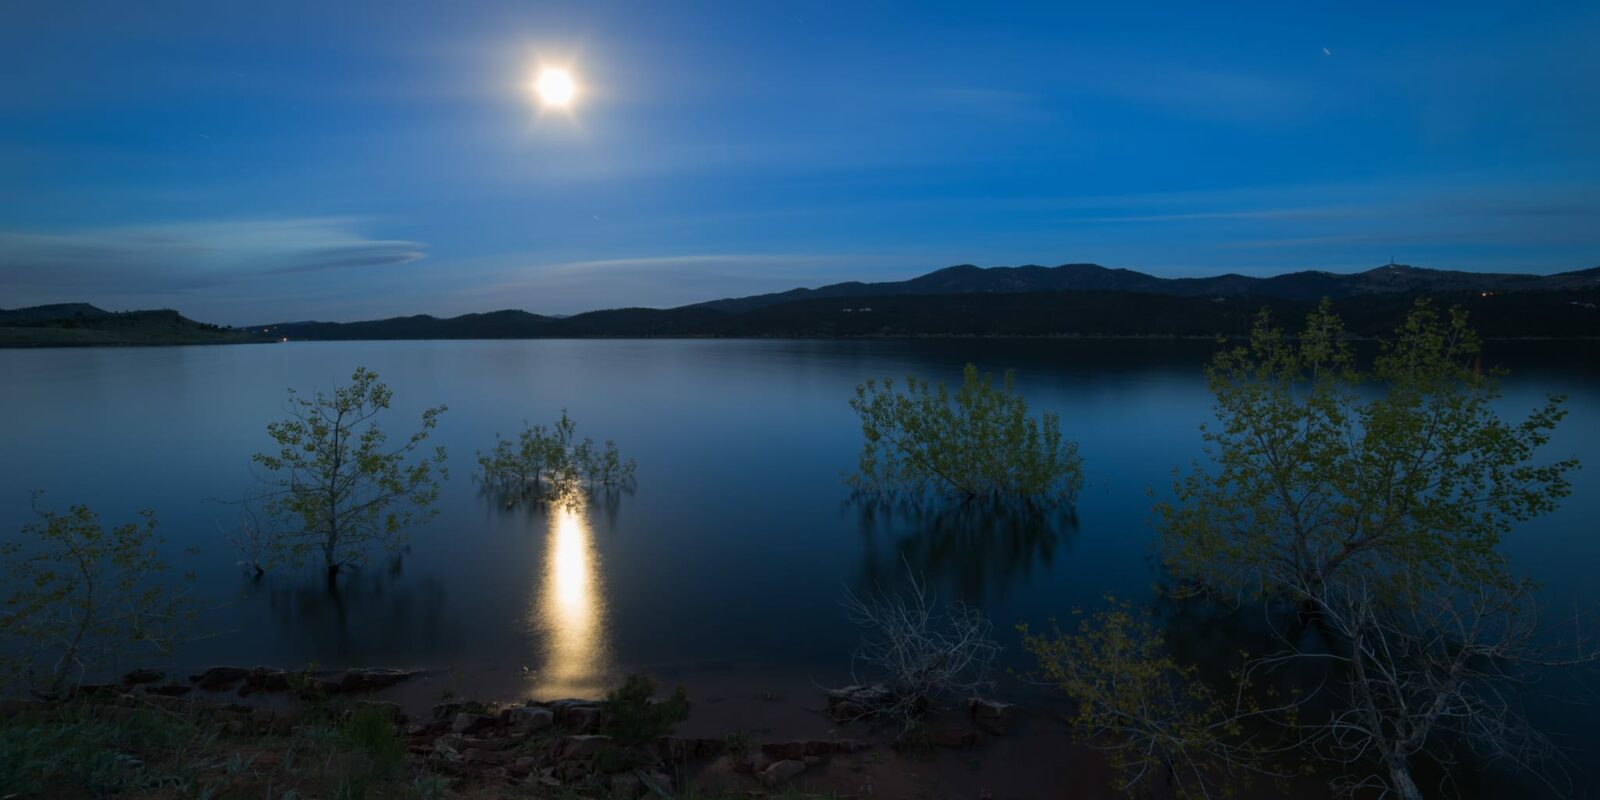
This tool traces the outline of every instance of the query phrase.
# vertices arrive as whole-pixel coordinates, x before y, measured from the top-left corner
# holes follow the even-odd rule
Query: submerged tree
[[[634,459],[623,461],[614,440],[606,440],[602,448],[593,448],[585,439],[580,462],[584,465],[584,475],[591,487],[598,485],[606,487],[624,486],[632,484],[636,467]]]
[[[37,521],[23,527],[21,539],[0,543],[0,553],[5,563],[7,590],[0,611],[0,636],[8,641],[9,659],[0,662],[6,670],[0,676],[44,698],[58,698],[68,694],[85,676],[110,666],[113,659],[141,654],[166,654],[194,619],[187,594],[164,582],[167,567],[159,558],[160,540],[151,511],[140,512],[141,520],[105,530],[87,507],[78,504],[62,514],[40,510]]]
[[[999,387],[969,363],[964,369],[962,386],[953,393],[945,387],[909,376],[902,391],[890,380],[869,380],[858,386],[850,405],[860,415],[864,440],[857,473],[847,479],[856,490],[867,493],[947,491],[968,499],[987,496],[1071,501],[1081,485],[1081,464],[1076,443],[1062,439],[1058,415],[1048,412],[1031,418],[1026,401],[1013,391],[1013,373],[1006,372]]]
[[[447,476],[442,446],[410,462],[410,456],[426,442],[445,406],[424,410],[420,429],[393,447],[375,419],[390,406],[393,392],[365,367],[354,370],[350,385],[337,388],[331,396],[319,392],[311,399],[300,398],[290,389],[291,417],[268,425],[268,433],[279,445],[278,453],[257,453],[253,460],[271,473],[263,500],[266,512],[280,526],[270,539],[279,556],[297,564],[309,553],[320,553],[330,578],[346,565],[363,562],[374,545],[394,549],[402,544],[408,529],[434,516],[439,480]]]
[[[1261,768],[1261,754],[1297,752],[1331,775],[1335,788],[1421,798],[1412,769],[1423,759],[1449,766],[1464,750],[1531,768],[1554,750],[1519,714],[1512,689],[1537,665],[1583,663],[1595,657],[1581,647],[1562,661],[1543,658],[1531,648],[1535,633],[1526,586],[1513,578],[1496,546],[1516,522],[1550,510],[1569,492],[1570,460],[1538,465],[1534,456],[1564,414],[1555,396],[1519,422],[1504,422],[1495,411],[1495,377],[1477,370],[1477,341],[1459,310],[1444,318],[1420,302],[1367,370],[1359,369],[1337,319],[1324,302],[1294,340],[1261,316],[1248,345],[1218,354],[1208,372],[1221,427],[1204,432],[1211,464],[1179,477],[1175,502],[1157,506],[1167,570],[1190,586],[1229,600],[1292,598],[1320,622],[1312,636],[1303,627],[1277,633],[1282,651],[1244,661],[1229,690],[1207,688],[1194,669],[1169,657],[1151,626],[1123,607],[1091,617],[1075,633],[1026,638],[1048,676],[1077,702],[1079,735],[1106,749],[1132,789],[1164,774],[1179,794],[1208,795]],[[1301,725],[1302,702],[1251,701],[1252,675],[1292,664],[1334,666],[1330,709]],[[1251,739],[1262,722],[1285,738]]]
[[[1350,574],[1370,584],[1403,571],[1420,579],[1457,577],[1470,582],[1503,580],[1497,544],[1513,523],[1550,510],[1571,490],[1566,476],[1576,461],[1534,464],[1534,455],[1564,414],[1559,397],[1551,397],[1520,422],[1504,422],[1492,406],[1498,395],[1493,378],[1477,369],[1478,343],[1459,309],[1443,320],[1426,302],[1419,302],[1367,372],[1357,368],[1338,319],[1325,303],[1309,316],[1299,339],[1290,339],[1262,313],[1248,345],[1219,353],[1207,372],[1221,426],[1204,432],[1211,466],[1198,466],[1175,483],[1176,502],[1157,506],[1166,566],[1173,574],[1215,591],[1261,596],[1285,596],[1313,605],[1327,586]]]
[[[496,438],[496,444],[488,454],[479,453],[480,480],[486,485],[507,494],[529,493],[542,498],[560,498],[584,488],[626,488],[632,485],[636,464],[632,459],[623,462],[615,442],[608,440],[598,448],[591,438],[576,440],[576,424],[563,408],[560,420],[552,426],[536,425],[526,427],[515,440]]]
[[[1328,303],[1309,315],[1303,334],[1292,340],[1261,315],[1248,345],[1219,353],[1208,372],[1221,426],[1204,433],[1211,464],[1179,477],[1174,502],[1157,506],[1167,570],[1189,585],[1231,598],[1292,599],[1317,619],[1320,637],[1280,633],[1283,650],[1247,666],[1318,663],[1337,665],[1335,702],[1328,715],[1304,725],[1302,743],[1342,790],[1376,789],[1412,800],[1422,797],[1412,771],[1419,759],[1454,765],[1464,746],[1480,758],[1499,757],[1527,769],[1554,751],[1518,713],[1511,690],[1536,664],[1556,664],[1531,650],[1535,632],[1526,586],[1513,578],[1497,545],[1516,523],[1552,510],[1569,491],[1573,460],[1536,463],[1536,455],[1564,414],[1559,397],[1551,397],[1520,421],[1504,421],[1497,412],[1495,375],[1480,371],[1476,338],[1459,309],[1445,317],[1420,301],[1367,369],[1360,368]],[[1138,683],[1124,679],[1111,682],[1077,681],[1091,707]],[[1114,676],[1127,674],[1115,661],[1099,664],[1082,648],[1053,659]],[[1164,723],[1162,736],[1183,738],[1189,720],[1179,715]],[[1581,650],[1562,663],[1588,662],[1594,656]],[[1126,735],[1135,742],[1149,735],[1137,727]]]
[[[219,531],[227,542],[235,547],[245,559],[239,565],[250,567],[256,577],[263,575],[270,564],[280,556],[283,546],[280,529],[271,524],[263,524],[253,498],[248,496],[237,503],[240,513],[234,527],[230,529],[218,524]]]

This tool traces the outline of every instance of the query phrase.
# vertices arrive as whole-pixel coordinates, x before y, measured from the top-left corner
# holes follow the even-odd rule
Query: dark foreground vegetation
[[[355,797],[434,798],[445,796],[445,779],[406,764],[406,753],[390,712],[376,707],[305,714],[294,724],[273,725],[270,712],[258,728],[254,713],[229,711],[225,706],[203,707],[157,696],[140,699],[106,696],[56,704],[12,703],[0,719],[0,789],[9,797],[87,798],[122,795],[180,798],[260,797]]]
[[[184,681],[155,685],[166,677],[151,670],[139,670],[117,685],[86,688],[73,699],[54,702],[12,700],[0,705],[0,797],[267,798],[271,800],[389,798],[399,800],[522,798],[636,800],[640,797],[744,798],[748,791],[692,788],[689,780],[717,758],[733,765],[747,783],[773,798],[826,800],[830,796],[788,791],[775,776],[794,777],[832,754],[864,752],[872,745],[851,740],[784,742],[764,747],[736,733],[724,738],[686,739],[670,735],[689,709],[682,692],[658,703],[649,680],[635,677],[602,700],[506,705],[457,700],[440,703],[424,714],[410,717],[394,702],[330,695],[314,674],[216,668]],[[248,688],[258,676],[283,679],[274,691],[289,697],[272,704],[243,704],[232,698],[194,699],[195,684],[223,689],[222,673]]]

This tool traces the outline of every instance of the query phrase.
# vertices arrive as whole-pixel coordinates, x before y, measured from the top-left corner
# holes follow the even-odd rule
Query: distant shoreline
[[[280,340],[257,338],[222,341],[53,341],[19,342],[0,339],[0,350],[80,349],[99,348],[134,349],[168,347],[204,347],[238,345],[312,344],[351,342],[491,342],[546,341],[807,341],[832,342],[855,341],[936,340],[968,341],[985,340],[1051,341],[1155,342],[1240,342],[1248,338],[1239,334],[1207,335],[1152,334],[1148,335],[1111,334],[862,334],[829,336],[811,335],[678,335],[580,336],[363,338]],[[1483,342],[1548,343],[1577,343],[1600,342],[1600,336],[1481,336]],[[1382,339],[1376,336],[1352,336],[1345,339],[1354,342],[1376,342]]]
[[[268,344],[276,341],[246,334],[199,337],[188,336],[168,338],[156,335],[138,337],[118,336],[117,332],[88,329],[65,329],[34,327],[0,328],[0,349],[80,348],[101,347],[147,347],[202,346],[242,344]]]

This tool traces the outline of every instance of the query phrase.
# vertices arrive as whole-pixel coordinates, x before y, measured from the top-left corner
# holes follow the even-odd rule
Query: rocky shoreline
[[[213,724],[232,737],[290,737],[312,720],[363,714],[380,716],[394,727],[409,766],[448,778],[453,790],[473,797],[540,796],[577,791],[581,796],[615,798],[670,797],[688,787],[707,785],[757,795],[798,786],[823,787],[833,797],[859,796],[850,790],[874,784],[864,774],[905,753],[979,749],[988,740],[1013,734],[1021,714],[1019,706],[985,698],[971,698],[964,708],[913,728],[870,724],[871,709],[890,691],[882,686],[852,686],[819,693],[830,728],[828,737],[763,741],[734,729],[719,736],[661,736],[630,742],[611,734],[616,722],[606,700],[574,698],[497,703],[450,698],[424,709],[408,709],[381,694],[423,673],[390,669],[301,672],[265,667],[215,667],[181,678],[147,668],[127,673],[119,683],[82,686],[71,701],[10,700],[0,705],[0,718],[42,716],[64,702],[80,703],[109,718],[147,708]]]

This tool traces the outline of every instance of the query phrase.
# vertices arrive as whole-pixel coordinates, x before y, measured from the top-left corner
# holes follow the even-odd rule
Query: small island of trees
[[[575,423],[564,408],[559,420],[550,426],[539,425],[527,426],[514,441],[496,436],[496,444],[488,454],[478,453],[479,472],[477,477],[483,485],[509,498],[530,497],[540,501],[568,497],[581,490],[626,490],[633,486],[636,464],[633,459],[623,460],[614,441],[608,440],[599,448],[590,437],[577,441]]]
[[[948,493],[963,499],[1010,499],[1031,502],[1070,502],[1082,485],[1081,463],[1075,442],[1063,439],[1057,413],[1029,416],[1027,401],[1013,390],[1013,373],[1006,372],[999,387],[973,364],[964,366],[962,385],[954,391],[908,375],[901,391],[891,379],[869,380],[859,386],[850,404],[861,419],[863,443],[857,472],[848,478],[849,485],[862,493]]]

